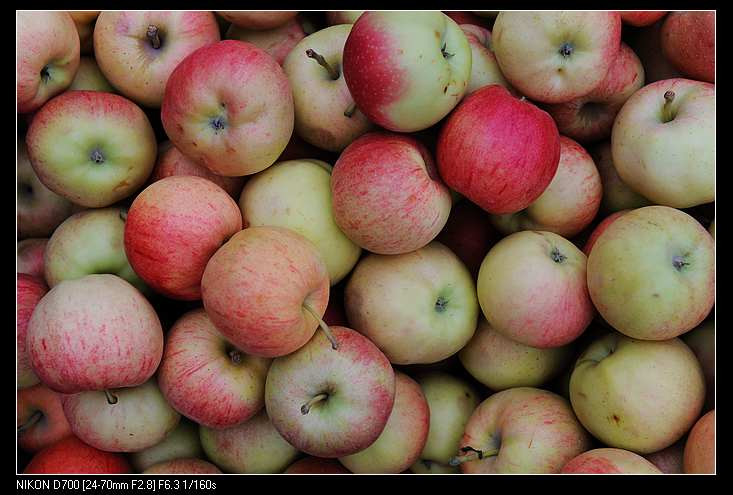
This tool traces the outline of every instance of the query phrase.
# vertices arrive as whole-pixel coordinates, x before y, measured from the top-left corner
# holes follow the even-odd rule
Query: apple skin
[[[332,208],[331,180],[332,166],[320,160],[310,159],[282,161],[251,177],[241,192],[239,203],[244,225],[248,227],[257,226],[274,226],[292,229],[312,242],[318,250],[327,267],[331,285],[335,285],[350,273],[360,257],[361,248],[347,237],[339,228],[334,219]]]
[[[481,16],[467,11],[442,11],[459,25],[471,25],[480,27],[484,29],[490,30],[494,22],[487,20],[485,16]]]
[[[611,214],[604,218],[595,228],[591,233],[585,243],[583,249],[583,251],[586,256],[590,256],[592,249],[598,238],[608,227],[613,222],[618,218],[631,210],[622,210]]]
[[[558,375],[572,359],[573,353],[572,347],[566,346],[543,349],[531,347],[514,341],[497,332],[482,318],[472,339],[458,352],[461,363],[474,378],[495,392],[516,387],[539,387]]]
[[[504,77],[499,67],[491,47],[491,33],[488,29],[475,24],[465,24],[461,23],[460,26],[466,36],[470,46],[472,55],[471,73],[466,91],[466,95],[470,94],[482,87],[492,84],[498,84],[508,89],[513,92],[514,90]]]
[[[232,23],[226,33],[226,39],[231,39],[250,43],[262,49],[269,54],[282,66],[285,59],[292,50],[306,35],[302,24],[297,18],[293,18],[283,25],[267,30],[261,30],[241,28]]]
[[[295,448],[313,456],[330,458],[347,456],[365,449],[375,442],[385,428],[394,403],[395,389],[395,374],[386,356],[368,339],[356,331],[345,327],[333,326],[330,331],[338,342],[338,349],[334,349],[322,331],[316,333],[308,343],[293,353],[274,359],[267,376],[265,396],[266,410],[278,432]],[[325,399],[313,403],[309,409],[302,409],[314,399],[324,395]]]
[[[715,201],[715,86],[709,83],[684,79],[670,79],[649,84],[632,95],[618,113],[612,131],[612,158],[619,176],[629,187],[654,203],[677,208],[685,208]]]
[[[102,451],[86,444],[76,437],[72,435],[38,452],[31,460],[22,472],[26,474],[128,474],[133,472],[127,458],[121,454]]]
[[[350,115],[346,113],[355,104],[344,79],[342,69],[344,44],[352,28],[351,24],[341,24],[320,30],[304,38],[292,49],[283,63],[283,68],[293,87],[293,97],[295,112],[295,132],[311,144],[327,151],[340,152],[357,138],[370,130],[374,126],[360,109],[355,107]],[[336,71],[335,78],[318,62],[307,55],[309,49],[323,57],[332,70]]]
[[[308,456],[303,458],[302,458],[290,465],[284,472],[286,474],[350,474],[351,472],[335,459],[328,459]]]
[[[706,318],[713,306],[715,294],[714,242],[707,230],[689,215],[679,210],[663,206],[649,206],[630,211],[613,221],[597,238],[588,258],[587,269],[588,288],[593,304],[605,321],[618,331],[633,338],[649,340],[663,340],[676,337],[696,327]]]
[[[152,446],[129,455],[130,462],[137,472],[141,472],[156,464],[177,459],[203,458],[204,455],[199,436],[199,426],[195,423],[190,421],[182,416],[177,426],[171,431],[159,442]]]
[[[93,35],[95,23],[100,11],[67,11],[73,20],[79,36],[80,42],[80,53],[83,55],[93,54]]]
[[[557,124],[560,133],[581,142],[595,142],[610,137],[615,117],[628,98],[635,92],[644,86],[644,68],[640,60],[628,45],[622,42],[620,48],[604,79],[588,94],[564,103],[549,105],[545,107]]]
[[[715,410],[713,409],[701,417],[695,424],[691,430],[685,445],[683,457],[683,471],[687,474],[714,474],[716,471],[716,463],[715,452],[716,448],[715,433]]]
[[[263,357],[275,357],[288,354],[305,345],[317,330],[318,322],[305,306],[322,317],[328,302],[330,284],[326,265],[314,245],[297,232],[281,227],[249,227],[236,234],[211,257],[204,272],[201,283],[203,304],[211,320],[222,335],[234,346],[246,354]]]
[[[567,461],[590,448],[591,438],[578,422],[567,400],[551,392],[529,387],[518,387],[493,394],[476,408],[469,419],[460,445],[461,449],[468,447],[484,452],[484,458],[460,463],[461,473],[557,473]],[[489,456],[495,450],[499,451]]]
[[[706,386],[706,398],[704,412],[715,408],[715,371],[716,367],[715,350],[715,320],[711,319],[704,322],[694,329],[682,335],[681,338],[691,349],[695,354],[701,364],[705,378]]]
[[[226,191],[207,179],[193,176],[171,176],[155,182],[138,194],[129,209],[125,223],[124,240],[125,251],[130,264],[136,273],[156,291],[170,298],[186,300],[196,300],[201,298],[201,281],[206,265],[222,244],[242,229],[242,219],[236,202]]]
[[[685,11],[681,12],[671,12],[665,19],[661,29],[661,46],[664,57],[671,62],[673,66],[689,78],[711,83],[715,83],[715,53],[716,49],[715,36],[716,15],[714,11]]]
[[[80,48],[79,36],[73,20],[67,12],[59,11],[17,11],[16,16],[17,29],[16,34],[16,45],[18,49],[16,66],[17,106],[18,113],[28,113],[38,109],[49,99],[65,90],[70,85],[79,66]]]
[[[470,340],[475,331],[479,311],[474,284],[471,275],[457,256],[440,243],[434,242],[418,250],[400,255],[367,255],[357,264],[344,290],[344,305],[349,322],[381,349],[392,363],[405,365],[435,363],[456,353]]]
[[[269,30],[281,26],[297,16],[298,11],[217,11],[216,13],[227,21],[241,28],[261,30]]]
[[[480,402],[479,394],[473,386],[466,381],[448,373],[437,371],[420,374],[417,378],[428,405],[430,425],[427,438],[419,459],[410,467],[411,471],[418,474],[439,473],[459,473],[459,467],[449,466],[449,461],[457,452],[467,421]]]
[[[174,70],[168,80],[161,110],[161,120],[166,133],[175,146],[184,154],[217,174],[227,176],[240,176],[256,173],[272,165],[287,145],[294,127],[294,109],[291,85],[279,64],[263,50],[251,44],[234,40],[225,40],[198,49],[185,58]]]
[[[619,11],[619,14],[624,24],[626,24],[637,27],[643,27],[651,25],[658,21],[667,14],[667,11]]]
[[[142,472],[142,474],[217,474],[222,474],[221,470],[211,463],[201,459],[173,459],[175,460],[164,461],[149,467]]]
[[[265,378],[271,360],[245,355],[231,345],[220,335],[202,308],[188,312],[178,319],[167,333],[164,353],[157,375],[161,391],[173,408],[198,424],[214,428],[225,428],[237,425],[251,418],[264,407]]]
[[[478,300],[483,313],[492,328],[506,337],[525,345],[541,348],[559,347],[570,343],[583,333],[593,319],[594,311],[586,283],[586,256],[571,242],[551,232],[535,231],[522,231],[504,238],[490,250],[480,268],[477,283]]]
[[[209,460],[215,464],[225,473],[253,474],[282,473],[298,456],[298,450],[284,439],[273,426],[265,411],[264,409],[251,419],[234,427],[223,429],[200,428],[200,437],[203,448]]]
[[[96,62],[92,57],[86,56],[81,56],[79,66],[71,85],[67,88],[70,90],[84,90],[106,92],[112,93],[117,92],[105,77],[99,68]]]
[[[140,292],[127,282],[117,276],[108,274],[94,274],[75,280],[64,281],[52,288],[37,305],[28,324],[27,337],[27,349],[34,372],[46,386],[58,392],[69,394],[78,392],[140,385],[150,378],[158,367],[163,351],[163,331],[155,310]]]
[[[365,11],[327,11],[326,14],[327,20],[329,25],[348,24],[354,24],[356,21]]]
[[[653,453],[672,445],[687,432],[699,416],[704,401],[705,385],[702,370],[694,354],[681,340],[676,338],[662,341],[642,341],[614,332],[594,341],[577,359],[570,381],[570,399],[577,417],[587,430],[607,446],[629,450],[641,454]]]
[[[645,83],[648,84],[661,80],[684,77],[663,55],[659,56],[662,52],[661,39],[661,29],[664,23],[664,19],[661,19],[649,26],[631,33],[627,33],[626,37],[630,46],[641,60],[645,71]]]
[[[600,210],[605,213],[614,213],[623,210],[633,209],[652,205],[648,200],[625,184],[619,176],[613,161],[611,144],[610,141],[604,141],[589,149],[599,173],[603,189],[603,196],[601,201]]]
[[[357,106],[371,121],[389,130],[399,132],[413,132],[425,129],[437,123],[457,105],[465,93],[471,71],[471,50],[467,39],[458,24],[440,11],[401,12],[395,11],[367,11],[354,23],[343,50],[343,71],[346,82]]]
[[[428,403],[422,391],[419,383],[403,373],[395,371],[395,381],[394,404],[388,420],[380,436],[364,450],[338,459],[352,473],[398,474],[406,470],[418,460],[427,440],[430,422],[430,413]]]
[[[450,192],[438,175],[432,156],[426,147],[413,137],[391,133],[373,132],[358,138],[342,152],[333,169],[331,176],[331,188],[334,219],[339,227],[350,239],[363,248],[377,254],[398,254],[411,252],[425,246],[439,234],[448,219],[451,207]]]
[[[155,161],[157,145],[153,129],[145,113],[133,102],[119,95],[95,91],[67,91],[46,103],[33,118],[26,137],[30,161],[38,177],[46,187],[79,205],[91,208],[108,206],[133,194],[143,185],[152,171]],[[70,128],[74,130],[75,139],[68,139]]]
[[[662,450],[643,456],[649,461],[657,467],[662,473],[669,474],[683,474],[683,462],[684,444],[685,436],[681,440],[670,446]]]
[[[44,281],[44,255],[48,240],[47,238],[27,238],[17,242],[16,273],[24,273],[38,278]]]
[[[39,383],[40,379],[33,370],[28,349],[27,339],[28,327],[34,311],[38,304],[49,290],[44,280],[34,276],[18,272],[16,286],[16,328],[17,350],[17,389],[30,387]]]
[[[583,453],[577,456],[566,463],[559,473],[566,474],[663,474],[654,464],[637,454],[627,450],[612,448],[597,448]]]
[[[101,391],[87,391],[61,397],[63,409],[74,435],[93,447],[109,452],[134,452],[146,449],[160,442],[177,426],[181,416],[166,401],[153,378],[138,386]],[[106,393],[111,393],[115,399],[115,403],[110,403]]]
[[[482,261],[489,250],[500,237],[491,224],[487,213],[475,204],[467,200],[462,200],[453,205],[448,219],[443,229],[437,237],[436,240],[443,244],[459,257],[474,278],[477,276]]]
[[[517,11],[501,11],[497,17],[492,30],[493,50],[502,72],[507,80],[522,94],[535,101],[546,103],[563,103],[585,95],[599,85],[614,62],[620,45],[622,21],[618,13],[611,11],[549,11],[539,12]]]
[[[566,238],[572,238],[588,226],[596,216],[602,199],[603,191],[601,179],[597,168],[592,158],[580,144],[566,136],[560,136],[561,153],[557,170],[551,182],[538,198],[525,209],[516,213],[490,217],[495,228],[501,232],[508,234],[522,230],[537,230],[553,232]]]
[[[17,232],[19,240],[31,237],[46,237],[51,235],[56,228],[60,224],[73,213],[75,207],[69,200],[47,188],[38,177],[33,169],[29,158],[26,144],[23,139],[18,138],[17,145]]]
[[[142,292],[149,290],[140,277],[134,272],[125,255],[124,240],[126,209],[111,207],[85,210],[70,216],[54,231],[46,247],[44,262],[45,266],[44,277],[50,288],[65,280],[78,279],[91,274],[109,273],[116,275],[132,284],[136,288]]]
[[[218,42],[220,38],[219,28],[213,13],[201,11],[102,11],[96,21],[93,42],[95,58],[102,72],[112,85],[128,98],[145,107],[159,108],[163,100],[166,84],[171,74],[183,59],[199,48]]]
[[[36,452],[62,439],[71,434],[70,426],[63,411],[60,395],[41,384],[18,390],[17,399],[18,446],[28,452]],[[20,425],[28,425],[21,432]]]
[[[495,214],[513,213],[524,209],[539,197],[552,180],[557,170],[560,157],[560,137],[554,122],[549,115],[532,104],[514,97],[504,88],[498,85],[491,85],[482,88],[467,96],[446,120],[441,129],[437,144],[436,155],[440,175],[447,185],[490,213]]]

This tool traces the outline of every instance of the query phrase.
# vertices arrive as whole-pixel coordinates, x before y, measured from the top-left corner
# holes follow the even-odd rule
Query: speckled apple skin
[[[564,474],[662,474],[660,470],[649,461],[643,457],[637,454],[627,450],[612,448],[598,448],[583,453],[572,459],[564,466],[560,472]]]
[[[232,39],[241,41],[251,43],[267,52],[282,66],[285,59],[290,52],[298,42],[304,38],[306,34],[300,21],[296,18],[292,18],[286,23],[280,26],[270,29],[263,30],[240,28],[235,24],[231,24],[226,33],[226,39]]]
[[[48,242],[48,238],[27,238],[18,242],[17,247],[16,269],[18,273],[23,273],[43,279],[44,275],[44,253]]]
[[[716,464],[715,453],[716,449],[715,428],[715,409],[707,413],[698,420],[690,432],[686,442],[683,457],[683,472],[690,474],[711,474],[716,472]]]
[[[61,400],[61,395],[39,383],[32,387],[19,390],[17,394],[17,422],[18,426],[26,424],[36,412],[42,412],[42,417],[32,426],[22,431],[18,431],[18,445],[24,450],[30,452],[36,452],[62,439],[71,434],[70,426],[63,411]]]
[[[618,11],[623,23],[638,27],[648,26],[656,22],[667,14],[667,11]]]
[[[27,344],[27,337],[29,322],[36,307],[49,289],[43,279],[23,273],[18,273],[16,285],[16,328],[17,350],[17,385],[19,389],[39,384],[39,379],[32,367]]]
[[[664,20],[661,30],[661,39],[662,53],[677,69],[690,78],[713,83],[715,82],[715,35],[716,13],[712,11],[685,11],[683,12],[672,12]]]
[[[26,474],[125,474],[132,473],[132,469],[125,456],[117,453],[106,452],[87,445],[76,437],[72,435],[46,448],[35,455],[23,471]]]
[[[216,13],[226,20],[237,26],[244,28],[264,30],[276,28],[286,23],[297,15],[298,11],[217,11]]]

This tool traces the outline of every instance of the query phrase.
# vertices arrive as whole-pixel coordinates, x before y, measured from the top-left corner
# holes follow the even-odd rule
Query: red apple
[[[286,57],[299,41],[304,38],[306,34],[300,21],[296,18],[292,18],[283,25],[270,29],[265,30],[241,28],[235,24],[231,24],[226,33],[226,39],[231,39],[251,43],[260,48],[269,54],[282,66]]]
[[[586,256],[590,256],[591,251],[599,236],[609,227],[611,223],[624,214],[632,210],[621,210],[609,215],[602,220],[591,233],[584,245],[583,251]]]
[[[694,79],[712,83],[715,83],[715,57],[716,45],[715,41],[716,15],[715,11],[684,11],[670,13],[665,19],[661,29],[661,43],[663,55],[681,72],[688,77]]]
[[[478,26],[485,29],[490,29],[493,23],[486,18],[482,17],[468,11],[444,11],[442,12],[455,21],[458,25],[471,25]]]
[[[299,13],[296,11],[217,11],[217,14],[226,20],[239,27],[250,29],[266,30],[275,28],[284,24],[295,17]]]
[[[29,387],[39,383],[39,379],[32,367],[27,345],[27,334],[29,322],[36,307],[47,292],[48,288],[43,279],[19,272],[17,276],[16,311],[17,365],[17,388]]]
[[[350,474],[350,471],[344,467],[341,463],[334,459],[321,458],[312,456],[307,456],[293,463],[285,470],[285,474]]]
[[[695,424],[690,432],[685,445],[683,460],[683,471],[687,474],[714,474],[716,471],[716,462],[715,415],[714,409],[701,417]]]
[[[626,450],[614,448],[598,448],[583,453],[575,457],[565,464],[560,472],[564,474],[661,474],[661,471],[653,464],[643,457],[633,452]]]
[[[470,201],[464,199],[453,205],[448,219],[443,229],[436,239],[446,246],[458,256],[475,278],[482,261],[493,244],[498,240],[499,236],[494,230],[485,211]]]
[[[443,125],[437,144],[436,157],[441,176],[448,186],[492,214],[514,213],[525,208],[540,196],[555,175],[560,157],[560,138],[556,125],[549,115],[532,104],[514,97],[503,86],[491,85],[478,90],[464,99]]]
[[[44,253],[48,242],[48,238],[28,238],[18,242],[17,247],[16,269],[17,273],[23,273],[43,279],[44,275]]]
[[[40,384],[32,387],[19,390],[17,394],[17,401],[18,445],[27,452],[35,452],[53,444],[71,434],[71,429],[62,408],[61,398],[59,394]]]
[[[126,457],[120,454],[107,452],[97,449],[86,444],[74,436],[70,436],[42,450],[35,455],[23,471],[24,474],[125,474],[132,473],[132,469]]]
[[[641,27],[648,26],[656,22],[666,15],[668,11],[618,11],[623,23],[637,27]]]

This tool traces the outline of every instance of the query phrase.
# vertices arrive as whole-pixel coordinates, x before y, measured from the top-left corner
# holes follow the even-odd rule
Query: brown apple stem
[[[308,414],[312,406],[317,403],[328,398],[328,395],[324,393],[316,395],[307,402],[301,406],[301,413],[304,415]]]
[[[146,36],[148,40],[151,44],[154,49],[159,49],[161,45],[161,41],[158,27],[154,25],[149,25],[146,32]]]
[[[17,427],[17,433],[20,433],[30,428],[40,421],[43,416],[43,414],[40,410],[36,410],[30,417],[26,422]]]
[[[344,116],[350,118],[354,115],[356,108],[356,103],[352,103],[344,112]]]
[[[118,398],[108,390],[106,388],[104,391],[107,401],[110,405],[114,405],[118,402]]]
[[[673,91],[669,90],[664,93],[664,99],[665,101],[662,112],[663,112],[663,122],[669,122],[674,119],[673,111],[671,107],[676,95]]]
[[[325,59],[324,57],[316,52],[312,49],[306,49],[306,55],[310,58],[316,60],[320,65],[326,69],[330,76],[332,80],[336,80],[340,77],[339,71],[335,70]]]
[[[120,210],[119,216],[122,221],[125,222],[126,222],[128,214],[128,211],[126,210]]]
[[[329,327],[322,319],[314,309],[308,304],[304,301],[303,306],[304,310],[305,309],[318,321],[319,325],[323,331],[330,342],[333,350],[337,350],[339,346],[338,340],[336,338]]]
[[[459,450],[464,454],[450,458],[449,464],[452,466],[457,466],[463,463],[483,459],[487,457],[492,457],[498,455],[499,449],[495,449],[487,451],[478,450],[466,445]]]

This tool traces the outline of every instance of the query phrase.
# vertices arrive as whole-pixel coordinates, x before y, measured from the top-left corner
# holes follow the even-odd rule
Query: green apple
[[[203,458],[204,454],[199,437],[199,428],[197,424],[182,417],[176,428],[169,433],[158,443],[146,449],[130,454],[130,460],[132,465],[136,470],[141,472],[154,465],[163,462],[176,459],[193,458]]]
[[[116,92],[99,68],[93,57],[84,56],[80,58],[79,68],[68,90],[80,90],[99,91],[112,93]]]
[[[626,185],[619,176],[616,170],[613,160],[610,141],[604,141],[590,150],[592,156],[599,172],[603,190],[601,204],[601,208],[604,212],[609,214],[628,209],[632,209],[652,205],[649,201]]]

